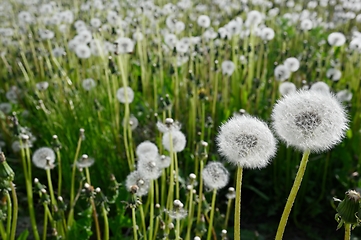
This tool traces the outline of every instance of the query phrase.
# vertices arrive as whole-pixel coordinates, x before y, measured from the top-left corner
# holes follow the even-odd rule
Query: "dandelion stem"
[[[350,240],[351,238],[351,224],[347,223],[344,224],[345,230],[344,240]]]
[[[11,233],[11,225],[10,223],[12,219],[12,203],[9,192],[6,190],[5,189],[5,194],[7,205],[7,219],[6,234],[7,236],[11,236],[10,235]],[[9,237],[9,240],[10,240],[10,237]]]
[[[104,205],[103,203],[102,206],[102,210],[104,222],[104,236],[103,240],[109,240],[109,225],[107,213],[108,215],[108,213],[105,206]]]
[[[59,149],[57,149],[56,152],[58,164],[58,192],[57,190],[58,196],[61,196],[62,179],[62,170],[61,161],[61,157]]]
[[[241,192],[243,168],[242,167],[238,167],[237,172],[236,189],[235,208],[234,230],[234,238],[235,240],[239,240],[241,239],[240,228],[241,207]]]
[[[283,234],[287,223],[288,218],[292,208],[294,202],[298,191],[302,181],[303,176],[305,172],[310,152],[310,150],[306,150],[303,154],[303,155],[297,174],[292,188],[286,203],[280,222],[278,228],[275,240],[280,240],[283,238]]]
[[[207,236],[207,240],[210,240],[212,235],[213,221],[214,217],[215,203],[217,193],[217,189],[214,189],[213,191],[212,202],[210,216],[208,232]]]
[[[93,216],[95,223],[96,230],[97,240],[101,240],[101,235],[99,223],[97,215],[96,208],[93,198],[91,198],[90,201],[92,206],[93,212]]]
[[[132,207],[132,214],[133,230],[133,236],[134,240],[138,240],[137,229],[136,220],[136,216],[135,207]]]
[[[52,205],[56,206],[56,202],[54,194],[52,182],[51,177],[50,169],[46,169],[47,178],[48,182],[49,191],[51,199],[51,201]]]
[[[10,236],[10,240],[11,240],[15,239],[16,231],[17,222],[18,212],[18,201],[15,187],[14,183],[11,183],[11,188],[13,203],[13,213],[12,222],[11,226],[12,228]]]
[[[193,186],[192,184],[192,189],[188,192],[190,192],[189,199],[189,210],[188,210],[189,212],[187,228],[187,232],[186,237],[185,239],[188,240],[190,239],[190,235],[192,227],[193,219],[193,212],[194,214],[193,205]]]
[[[6,232],[2,221],[0,221],[0,236],[3,238],[1,239],[6,239]]]
[[[227,206],[226,216],[225,218],[224,229],[227,229],[229,217],[232,204],[232,200],[231,197],[228,201]]]

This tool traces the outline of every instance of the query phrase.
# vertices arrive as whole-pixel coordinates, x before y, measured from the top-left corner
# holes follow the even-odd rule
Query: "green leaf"
[[[29,231],[28,230],[24,230],[26,231],[23,231],[17,239],[18,240],[26,240],[27,239],[29,235]]]

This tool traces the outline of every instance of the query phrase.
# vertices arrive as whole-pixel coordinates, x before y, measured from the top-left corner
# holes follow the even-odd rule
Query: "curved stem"
[[[240,240],[241,238],[240,229],[240,225],[241,207],[241,192],[243,168],[242,167],[238,167],[237,171],[236,190],[235,206],[235,210],[234,229],[234,239],[236,240]]]
[[[11,233],[11,225],[10,223],[12,219],[12,203],[9,192],[7,190],[5,194],[7,205],[7,222],[6,231],[6,235],[9,237]],[[11,182],[10,184],[12,184]]]
[[[214,216],[215,206],[215,202],[217,193],[217,189],[214,189],[213,192],[211,208],[209,224],[208,232],[207,236],[207,240],[210,240],[212,235],[213,222]]]
[[[91,197],[90,201],[92,206],[93,212],[93,216],[95,224],[96,230],[97,240],[101,240],[101,234],[100,230],[99,223],[96,210],[96,207],[93,199]]]
[[[104,240],[109,240],[109,225],[107,213],[108,215],[108,213],[103,203],[102,208],[102,210],[104,222]]]
[[[232,199],[229,199],[227,204],[227,208],[225,220],[224,227],[222,228],[227,229],[229,217],[232,204]]]
[[[297,174],[292,188],[286,203],[280,222],[278,228],[275,240],[280,240],[283,238],[283,234],[287,223],[288,218],[290,213],[298,191],[302,181],[303,176],[305,172],[310,152],[310,150],[306,150],[303,154],[303,155]]]

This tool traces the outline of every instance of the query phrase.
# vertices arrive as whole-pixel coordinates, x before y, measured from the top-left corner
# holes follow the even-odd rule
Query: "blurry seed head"
[[[158,156],[158,146],[153,143],[149,141],[144,141],[137,146],[136,150],[136,154],[138,158],[145,157],[150,157],[152,158]]]
[[[158,121],[157,121],[156,125],[158,130],[163,133],[170,131],[179,131],[181,128],[181,124],[177,121],[172,120],[174,119],[168,118],[165,121],[165,123]]]
[[[12,110],[12,105],[10,103],[2,102],[4,103],[0,103],[0,111],[4,113],[5,114],[10,114]]]
[[[41,91],[45,91],[47,88],[48,90],[49,84],[47,81],[44,81],[36,83],[36,86],[37,90]]]
[[[173,150],[173,152],[179,152],[183,151],[186,145],[186,138],[184,134],[180,131],[179,131],[173,130],[175,131],[169,131],[164,133],[163,135],[162,142],[165,149],[169,151]]]
[[[78,58],[85,59],[90,57],[91,55],[91,51],[89,47],[87,45],[83,44],[77,44],[74,49],[76,54]]]
[[[38,149],[33,153],[32,157],[32,161],[35,166],[43,169],[52,168],[56,157],[54,152],[51,148],[45,147],[43,147]]]
[[[159,157],[159,162],[158,164],[161,169],[168,168],[170,166],[171,162],[171,158],[169,156],[161,155]]]
[[[255,169],[253,168],[262,168],[266,166],[270,163],[270,159],[276,154],[276,144],[277,142],[266,123],[254,117],[247,115],[239,115],[231,118],[219,128],[219,132],[216,139],[218,147],[218,152],[227,159],[227,161],[239,167]]]
[[[248,12],[246,22],[245,20],[245,25],[249,27],[255,27],[259,25],[262,21],[263,17],[261,13],[260,12],[256,10],[251,10],[253,11]]]
[[[134,48],[134,42],[129,38],[124,37],[120,37],[114,42],[115,48],[115,53],[118,54],[124,54],[133,52]]]
[[[327,70],[326,74],[327,78],[328,78],[333,81],[337,81],[340,80],[340,79],[342,75],[341,71],[337,69],[333,68],[331,68]]]
[[[345,132],[348,128],[348,120],[344,109],[332,94],[324,94],[317,91],[308,91],[300,90],[295,93],[284,96],[282,99],[278,100],[272,112],[273,128],[281,140],[285,142],[288,146],[292,146],[302,151],[310,150],[313,152],[322,152],[330,149],[341,141],[345,134]]]
[[[171,219],[176,219],[178,220],[183,219],[187,216],[188,212],[182,207],[184,207],[183,203],[179,200],[175,199],[173,203],[173,210],[165,210],[168,214]]]
[[[346,89],[345,89],[343,90],[342,90],[336,93],[336,98],[337,98],[339,102],[350,102],[353,96],[352,92],[350,90]]]
[[[313,22],[309,19],[303,19],[300,24],[300,26],[301,30],[306,31],[308,31],[312,29],[313,27]]]
[[[117,90],[116,96],[119,102],[124,103],[129,103],[133,102],[134,98],[134,91],[129,87],[123,88],[125,87],[122,87]]]
[[[138,127],[139,123],[138,119],[133,115],[130,115],[129,120],[129,125],[131,129],[131,130],[135,130]],[[122,121],[123,126],[125,126],[125,119],[123,119],[123,123]]]
[[[207,28],[209,27],[211,22],[209,17],[206,15],[200,15],[197,20],[197,24],[201,27],[203,28]]]
[[[224,75],[231,76],[233,73],[235,69],[235,64],[233,62],[229,60],[226,60],[222,62],[222,72]]]
[[[344,34],[339,32],[334,32],[330,34],[329,35],[327,39],[328,43],[332,46],[341,46],[345,44],[346,40],[346,38]]]
[[[279,81],[283,81],[287,80],[290,76],[291,72],[290,72],[289,68],[284,65],[280,64],[282,65],[278,65],[274,70],[274,73],[275,79]]]
[[[282,82],[279,86],[279,91],[282,96],[292,93],[297,91],[297,89],[294,83],[290,82]]]
[[[287,58],[284,62],[284,65],[290,70],[288,71],[295,72],[299,69],[300,65],[300,63],[298,59],[294,57],[289,57],[291,58]]]
[[[229,174],[228,170],[224,167],[222,163],[218,162],[209,162],[204,168],[201,173],[203,180],[204,184],[209,190],[220,189],[224,188],[228,183],[229,179]]]
[[[273,29],[268,27],[266,27],[262,29],[260,33],[260,36],[262,40],[268,41],[272,40],[275,36],[275,33]]]
[[[148,194],[150,183],[149,179],[145,177],[138,171],[133,171],[127,176],[125,185],[128,191],[132,191],[131,190],[133,186],[137,186],[137,190],[134,194],[138,196],[143,196]]]
[[[311,85],[310,90],[313,91],[318,91],[323,93],[328,94],[330,93],[330,89],[328,85],[324,82],[321,81],[317,82]]]
[[[84,79],[82,82],[82,86],[84,90],[89,91],[92,89],[96,86],[96,84],[95,80],[91,78],[86,78],[88,79]]]
[[[83,154],[81,158],[80,159],[76,161],[76,166],[79,168],[87,168],[91,167],[94,163],[95,162],[94,158],[88,158],[90,157],[86,154]]]

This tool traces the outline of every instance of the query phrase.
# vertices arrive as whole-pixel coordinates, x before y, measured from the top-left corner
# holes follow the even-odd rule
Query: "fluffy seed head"
[[[158,155],[154,156],[147,156],[141,155],[143,156],[138,159],[137,168],[137,169],[143,176],[147,176],[147,178],[153,180],[153,179],[157,179],[161,174],[161,169],[159,166],[159,160]]]
[[[305,91],[301,90],[295,93],[287,95],[277,102],[273,110],[272,116],[273,122],[273,128],[279,137],[290,146],[292,146],[302,151],[309,149],[313,152],[319,152],[331,149],[335,145],[339,143],[343,138],[348,127],[348,120],[344,109],[332,94],[324,94],[317,91]]]
[[[230,119],[224,124],[221,126],[217,137],[218,152],[225,157],[229,162],[243,168],[263,168],[269,163],[271,158],[275,155],[277,142],[266,123],[254,117],[247,115],[236,115]]]
[[[318,91],[323,93],[328,94],[330,93],[330,89],[328,85],[324,82],[320,81],[315,83],[311,86],[310,90],[313,91]]]
[[[124,103],[131,103],[133,101],[134,97],[134,91],[129,87],[125,87],[127,88],[122,87],[117,90],[116,96],[119,102]]]
[[[211,190],[216,189],[221,189],[227,185],[229,180],[229,174],[228,170],[224,167],[222,163],[218,162],[209,162],[202,171],[202,176],[204,183],[204,184],[207,188]]]
[[[169,131],[165,133],[164,134],[162,140],[163,145],[166,150],[171,151],[171,142],[172,144],[172,150],[175,152],[179,152],[183,151],[186,145],[186,138],[184,134],[180,131]]]
[[[144,141],[137,146],[136,150],[136,154],[138,158],[145,157],[154,157],[158,156],[158,147],[153,143],[149,141]]]
[[[149,189],[150,183],[150,181],[146,178],[138,171],[133,171],[127,176],[126,183],[126,187],[128,191],[131,191],[136,185],[137,189],[135,193],[138,196],[143,196],[147,194]]]
[[[53,165],[55,161],[55,155],[54,151],[50,148],[46,147],[43,147],[38,149],[33,153],[32,160],[32,161],[36,167],[44,169],[46,169]]]
[[[296,92],[297,90],[297,89],[294,83],[290,82],[282,82],[279,86],[279,91],[282,96],[289,94],[293,92]]]

